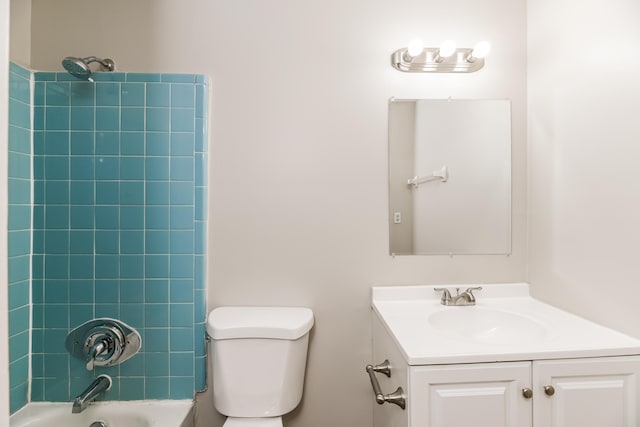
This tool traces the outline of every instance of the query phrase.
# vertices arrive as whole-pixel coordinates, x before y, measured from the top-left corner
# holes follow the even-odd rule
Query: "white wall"
[[[8,123],[9,43],[9,0],[0,0],[0,148],[0,173],[0,211],[0,273],[0,312],[0,425],[8,425],[9,409],[9,368],[8,345],[8,272],[7,236],[8,228],[8,201],[7,197],[8,169]]]
[[[306,305],[315,310],[316,322],[311,339],[305,397],[300,408],[286,419],[288,427],[370,426],[373,398],[364,367],[370,360],[369,292],[373,284],[524,281],[525,277],[525,153],[525,0],[452,0],[445,2],[357,0],[250,0],[238,1],[206,0],[111,0],[33,0],[32,65],[38,69],[60,69],[60,59],[67,55],[92,55],[113,57],[121,70],[206,73],[212,77],[209,306],[236,304]],[[513,255],[507,256],[475,256],[389,257],[388,252],[387,198],[387,100],[392,96],[400,98],[510,98],[513,102]],[[456,38],[460,46],[471,47],[477,40],[488,39],[494,46],[484,70],[470,75],[408,75],[391,68],[389,54],[418,35],[434,46],[445,38]]]
[[[529,277],[537,296],[604,324],[640,337],[637,302],[640,297],[640,150],[640,26],[640,3],[636,0],[596,0],[577,3],[571,0],[538,0],[528,3],[528,14],[529,186],[530,256]]]

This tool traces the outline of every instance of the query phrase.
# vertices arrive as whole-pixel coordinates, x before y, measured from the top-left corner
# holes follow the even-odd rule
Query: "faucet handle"
[[[90,371],[94,369],[96,359],[100,356],[108,352],[109,348],[109,339],[105,336],[104,338],[100,339],[100,341],[93,344],[89,351],[87,355],[87,360],[86,369]]]
[[[446,288],[434,288],[435,293],[436,292],[443,292],[441,300],[441,304],[445,305],[449,304],[452,298],[450,291]]]
[[[87,370],[92,370],[96,366],[109,366],[121,363],[136,354],[141,349],[141,338],[138,332],[124,323],[114,319],[106,318],[100,318],[86,322],[72,330],[67,337],[65,345],[71,355],[84,360]]]
[[[482,287],[480,286],[476,286],[478,287],[470,287],[465,290],[465,293],[469,294],[473,301],[475,301],[475,297],[473,293],[473,291],[478,291],[482,290]]]

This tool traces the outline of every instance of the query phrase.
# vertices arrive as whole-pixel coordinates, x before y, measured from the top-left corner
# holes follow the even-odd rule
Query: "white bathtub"
[[[41,402],[29,404],[11,416],[10,427],[49,427],[53,426],[76,427],[90,427],[95,421],[102,421],[108,427],[193,427],[192,401],[186,400],[152,401],[112,401],[91,403],[81,414],[71,414],[72,403],[59,403]]]

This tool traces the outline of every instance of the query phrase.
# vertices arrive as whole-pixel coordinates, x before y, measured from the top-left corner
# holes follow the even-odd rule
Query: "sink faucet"
[[[100,375],[93,381],[89,387],[74,399],[72,410],[72,413],[79,413],[83,411],[91,401],[95,400],[100,394],[110,389],[111,387],[112,381],[110,377],[106,375]]]
[[[452,296],[450,292],[447,288],[434,288],[434,291],[439,292],[443,292],[441,300],[441,304],[447,306],[472,306],[476,304],[476,300],[474,294],[473,296],[473,291],[478,290],[482,290],[482,287],[469,287],[464,292],[460,293],[460,288],[456,288],[456,295]]]

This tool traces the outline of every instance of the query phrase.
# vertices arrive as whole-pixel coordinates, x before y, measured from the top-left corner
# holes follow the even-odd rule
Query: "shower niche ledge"
[[[483,284],[482,289],[474,292],[475,303],[464,306],[455,306],[443,296],[443,287],[452,295],[478,285],[402,286],[374,287],[372,293],[373,361],[379,365],[367,367],[378,404],[374,409],[374,427],[466,427],[471,426],[548,427],[638,427],[640,419],[640,341],[531,298],[527,283],[509,284]]]

